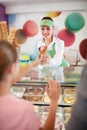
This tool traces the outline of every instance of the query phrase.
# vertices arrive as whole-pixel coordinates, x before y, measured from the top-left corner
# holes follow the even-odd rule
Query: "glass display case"
[[[36,67],[30,70],[25,76],[26,77],[24,77],[17,83],[31,83],[35,84],[38,83],[36,84],[42,83],[40,84],[44,83],[42,84],[47,84],[47,83],[49,79],[53,79],[60,82],[65,85],[66,84],[76,84],[78,83],[80,79],[80,75],[83,67],[82,66],[78,66],[74,67],[76,66],[66,67],[62,68],[64,67],[54,67],[56,68],[50,67],[44,67],[38,66],[40,67]]]
[[[58,112],[57,110],[57,114],[56,118],[59,118],[56,121],[57,124],[60,121],[62,121],[65,125],[70,117],[70,114],[72,106],[75,101],[76,93],[76,86],[77,86],[80,79],[80,75],[83,67],[80,66],[76,67],[75,66],[67,67],[61,68],[63,67],[49,68],[41,68],[40,66],[32,69],[18,82],[14,84],[11,88],[11,93],[18,97],[19,98],[24,98],[24,99],[29,101],[33,103],[34,105],[35,111],[39,113],[39,114],[42,118],[43,122],[44,122],[45,115],[47,115],[47,111],[45,110],[49,110],[46,108],[49,107],[50,101],[45,91],[45,86],[46,86],[49,79],[53,79],[61,83],[61,94],[58,102],[59,110]],[[56,125],[55,123],[55,127],[56,129]],[[58,116],[59,115],[61,116]]]

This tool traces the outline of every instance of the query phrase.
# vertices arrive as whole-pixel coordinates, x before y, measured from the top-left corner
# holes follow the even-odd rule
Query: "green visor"
[[[41,26],[51,26],[49,27],[54,26],[54,22],[50,20],[41,20],[40,25]]]

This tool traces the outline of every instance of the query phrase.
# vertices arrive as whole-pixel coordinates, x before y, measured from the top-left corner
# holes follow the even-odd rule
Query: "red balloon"
[[[82,40],[79,46],[79,51],[82,57],[86,60],[87,60],[87,39],[83,39],[85,40]]]
[[[34,21],[30,20],[28,20],[28,22],[27,20],[23,26],[23,30],[24,34],[28,37],[32,37],[38,34],[39,30],[38,26]]]
[[[70,32],[66,29],[64,29],[60,31],[57,35],[57,37],[58,37],[64,41],[65,43],[65,47],[69,47],[70,46],[74,43],[75,39],[75,34],[71,32]]]

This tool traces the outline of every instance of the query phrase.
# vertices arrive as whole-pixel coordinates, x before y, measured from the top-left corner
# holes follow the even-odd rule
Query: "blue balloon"
[[[12,14],[8,15],[8,22],[9,24],[13,24],[16,20],[16,15],[15,14]]]

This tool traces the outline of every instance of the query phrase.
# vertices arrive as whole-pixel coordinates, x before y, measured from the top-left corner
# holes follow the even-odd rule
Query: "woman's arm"
[[[53,81],[49,81],[48,83],[48,86],[46,87],[46,91],[51,101],[49,111],[45,124],[44,124],[43,128],[38,129],[41,130],[54,130],[55,120],[56,111],[58,107],[58,101],[60,93],[60,84],[55,82],[56,81],[51,80]]]

